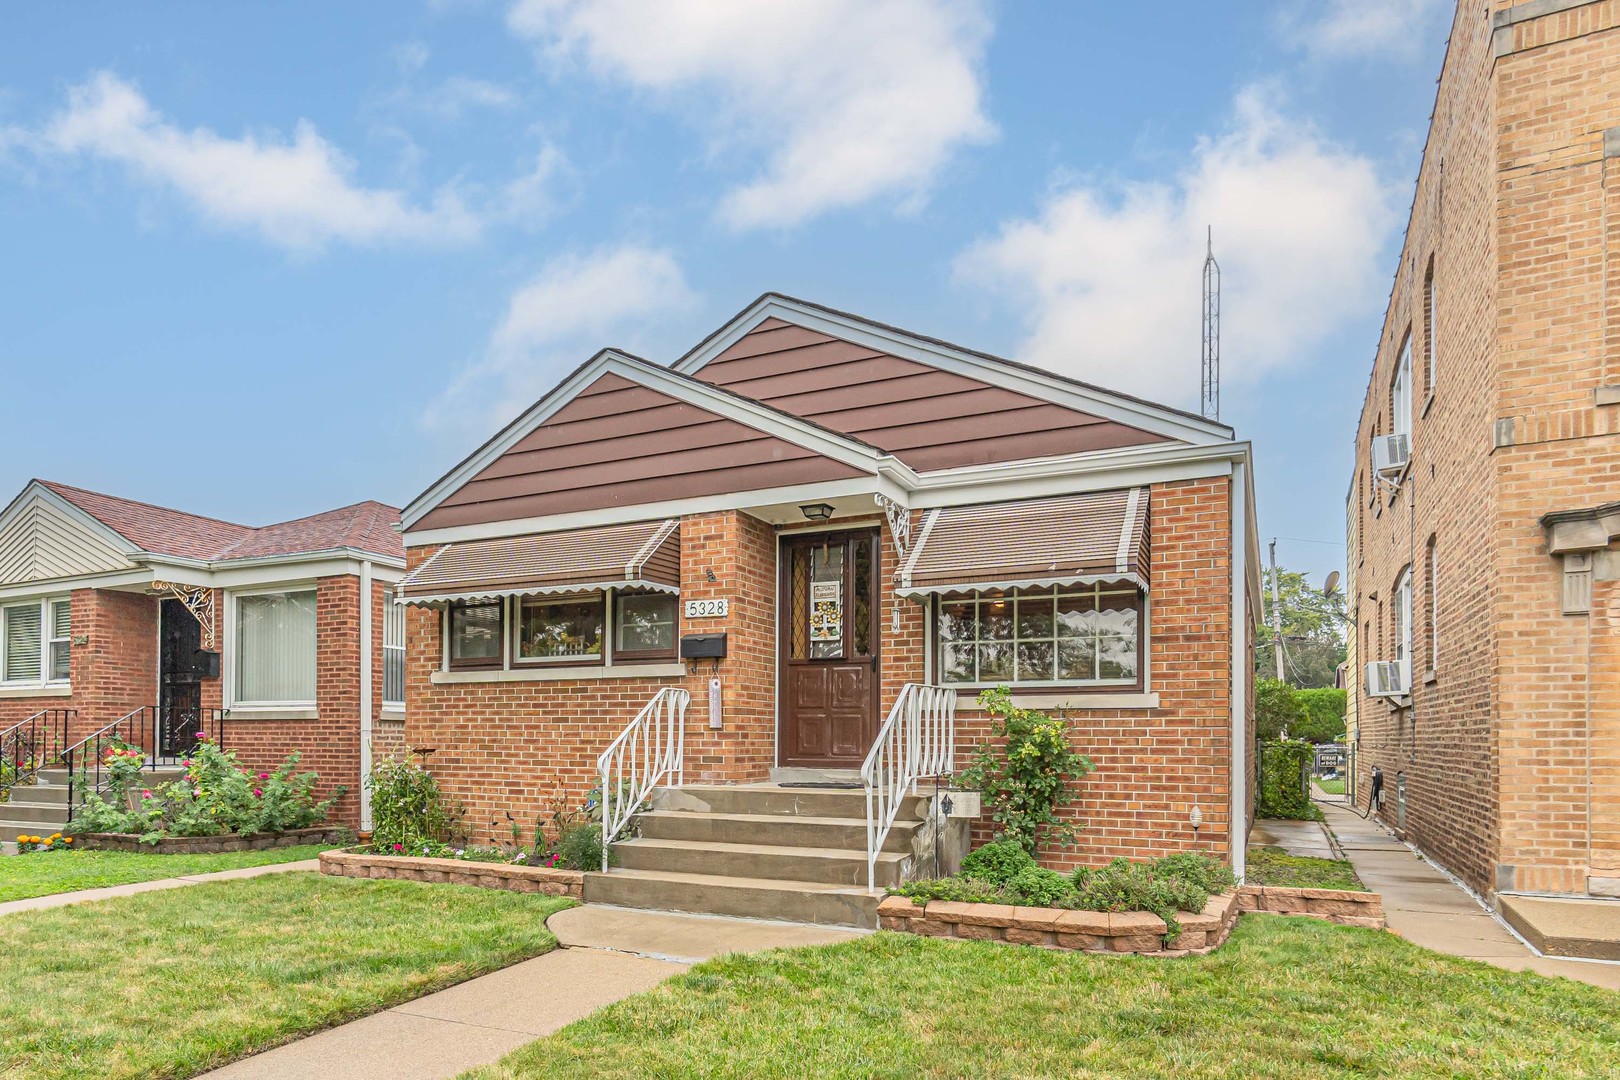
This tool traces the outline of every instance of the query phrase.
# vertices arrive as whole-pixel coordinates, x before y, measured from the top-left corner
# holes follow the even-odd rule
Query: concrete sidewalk
[[[300,861],[267,865],[133,883],[50,895],[0,903],[0,915],[26,911],[45,909],[218,881],[226,881],[279,873],[319,870],[319,860],[300,860]]]
[[[700,960],[726,953],[839,942],[862,936],[862,931],[745,919],[666,913],[586,905],[557,912],[547,922],[561,944],[556,951],[249,1058],[204,1075],[222,1080],[287,1080],[317,1076],[324,1080],[441,1080],[497,1060],[513,1049],[551,1033],[605,1005],[654,986]]]
[[[1261,818],[1253,823],[1248,841],[1249,847],[1266,846],[1280,847],[1293,856],[1332,859],[1340,858],[1326,829],[1320,822]]]
[[[1561,976],[1611,989],[1620,989],[1620,965],[1538,957],[1467,892],[1376,823],[1330,803],[1319,803],[1328,825],[1365,886],[1382,894],[1388,927],[1418,945],[1447,954],[1478,960],[1512,970],[1531,970],[1546,975]]]

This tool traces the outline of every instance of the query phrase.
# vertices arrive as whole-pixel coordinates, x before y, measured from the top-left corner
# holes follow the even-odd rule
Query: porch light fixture
[[[830,504],[822,503],[801,505],[800,509],[806,519],[813,521],[824,521],[830,519],[834,511],[834,507]]]

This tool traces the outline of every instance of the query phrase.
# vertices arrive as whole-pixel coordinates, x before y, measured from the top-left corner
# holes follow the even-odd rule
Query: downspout
[[[1232,596],[1231,634],[1232,650],[1231,707],[1231,784],[1230,838],[1233,871],[1240,882],[1244,879],[1246,868],[1247,800],[1247,707],[1246,684],[1248,661],[1246,644],[1249,631],[1245,603],[1247,592],[1247,480],[1245,463],[1240,460],[1233,463],[1231,492]]]
[[[367,783],[372,768],[373,694],[373,563],[367,559],[360,564],[360,609],[359,613],[360,655],[359,695],[360,701],[359,734],[359,776],[360,830],[371,830],[371,792]]]

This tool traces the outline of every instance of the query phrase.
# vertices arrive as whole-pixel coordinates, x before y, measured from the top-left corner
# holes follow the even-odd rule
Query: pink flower
[[[258,774],[258,780],[265,780],[269,778],[270,774],[266,772],[262,772]]]
[[[396,843],[392,845],[392,849],[396,852],[400,852],[404,849],[402,843]]]
[[[256,797],[262,797],[263,793],[261,789],[255,788],[252,794]]]
[[[142,798],[148,799],[154,797],[152,790],[147,789],[142,791]]]

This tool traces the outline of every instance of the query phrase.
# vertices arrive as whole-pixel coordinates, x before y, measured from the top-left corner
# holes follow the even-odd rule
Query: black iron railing
[[[150,770],[178,766],[190,755],[203,733],[220,746],[224,745],[227,720],[222,710],[144,706],[130,712],[63,750],[60,756],[68,776],[70,818],[85,796],[105,790],[109,777],[106,762],[111,750],[128,747],[141,751],[144,756],[142,767]]]
[[[39,770],[55,762],[67,744],[69,726],[77,711],[71,709],[47,709],[36,713],[0,732],[0,799],[6,799],[14,786],[33,782]]]

